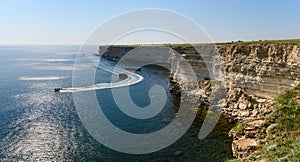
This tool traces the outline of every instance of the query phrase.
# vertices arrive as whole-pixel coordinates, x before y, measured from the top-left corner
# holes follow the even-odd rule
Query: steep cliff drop
[[[258,148],[260,144],[255,138],[251,138],[251,130],[255,130],[265,123],[263,120],[256,120],[259,118],[271,114],[273,110],[271,105],[274,99],[279,96],[282,92],[295,86],[300,83],[300,45],[290,44],[236,44],[221,44],[216,46],[213,53],[220,55],[223,62],[226,92],[226,99],[221,103],[222,109],[222,114],[232,122],[243,123],[241,122],[254,120],[248,124],[249,128],[250,136],[244,136],[247,131],[240,134],[234,129],[229,134],[235,139],[232,146],[234,156],[242,159]],[[206,69],[209,62],[203,63],[203,59],[209,57],[210,52],[204,52],[201,57],[194,48],[204,49],[205,44],[195,46],[171,46],[176,52],[180,53],[182,57],[188,61],[199,77],[199,92],[194,92],[200,95],[199,108],[205,108],[210,104],[211,94],[211,82],[214,82],[209,77],[209,73]],[[134,47],[130,47],[114,46],[112,47],[104,47],[108,50],[102,55],[113,60],[117,60]],[[176,79],[171,72],[171,91],[180,94],[180,87],[176,86]]]

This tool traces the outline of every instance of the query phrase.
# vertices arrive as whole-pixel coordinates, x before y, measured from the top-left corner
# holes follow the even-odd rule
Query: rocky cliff
[[[205,78],[210,78],[209,72],[209,68],[213,69],[221,64],[223,72],[224,81],[223,83],[226,88],[226,97],[220,107],[222,107],[221,113],[231,121],[238,121],[237,127],[243,126],[243,123],[246,123],[242,132],[237,128],[231,130],[229,134],[234,140],[232,144],[233,153],[237,158],[242,159],[247,157],[264,143],[265,138],[258,140],[258,137],[265,133],[260,129],[265,127],[267,131],[273,128],[274,124],[268,125],[262,118],[274,112],[272,105],[273,100],[286,90],[291,88],[300,83],[300,45],[278,44],[227,44],[225,45],[217,45],[214,51],[210,53],[209,50],[203,50],[203,47],[187,47],[183,48],[179,47],[174,50],[184,55],[181,55],[190,62],[194,69],[198,70],[197,73]],[[200,95],[200,107],[204,108],[211,104],[211,100],[210,96],[212,95],[211,81],[220,79],[222,78],[211,78],[212,80],[203,79],[199,81]],[[221,60],[216,62],[213,56],[220,56]],[[202,58],[196,58],[195,55],[202,55]]]
[[[199,76],[200,80],[210,78],[208,67],[211,66],[218,66],[222,63],[223,74],[225,86],[227,90],[227,95],[222,112],[223,114],[228,116],[235,120],[242,120],[248,118],[256,117],[260,113],[267,113],[266,104],[270,102],[285,90],[293,87],[300,82],[300,45],[270,44],[251,44],[247,45],[241,44],[227,44],[225,45],[217,45],[214,51],[210,53],[209,48],[201,46],[189,47],[182,48],[180,47],[174,48],[177,52],[181,53],[184,58],[189,61]],[[209,87],[207,84],[199,83],[200,87],[200,97],[207,96],[204,100],[208,100],[207,92],[209,92]],[[222,62],[214,62],[214,55],[220,56]]]
[[[199,92],[192,92],[199,95],[200,101],[199,108],[207,107],[210,103],[212,93],[211,82],[217,80],[222,80],[226,91],[226,98],[220,103],[222,108],[221,113],[230,120],[241,122],[247,119],[254,119],[268,114],[272,112],[271,104],[274,98],[287,89],[291,88],[300,82],[300,45],[282,44],[224,44],[220,45],[174,46],[170,46],[174,52],[179,53],[191,66],[195,72],[199,81]],[[245,135],[238,135],[233,131],[229,134],[234,137],[233,148],[234,155],[239,158],[243,158],[250,152],[250,148],[257,147],[259,143]],[[106,51],[103,52],[103,56],[112,59],[117,60],[134,48],[126,47],[105,47]],[[180,93],[180,88],[176,82],[178,68],[171,69],[172,87],[171,92]],[[263,120],[252,123],[250,127],[256,127],[256,125],[263,124]],[[216,67],[222,71],[222,75],[214,75]],[[169,63],[179,62],[170,56]],[[156,47],[147,47],[151,49]],[[180,66],[180,64],[175,65]]]
[[[98,53],[102,55],[104,55],[102,56],[108,59],[114,60],[118,60],[122,57],[127,53],[134,49],[134,47],[130,46],[100,46],[99,49]]]
[[[227,78],[230,82],[231,86],[236,87],[242,88],[247,92],[255,95],[261,98],[269,99],[273,99],[276,97],[286,89],[295,86],[296,83],[299,82],[300,76],[300,46],[298,45],[262,44],[255,44],[253,45],[231,45],[221,46],[217,47],[216,52],[222,56],[224,60],[225,70]]]
[[[223,104],[222,114],[228,116],[232,120],[242,120],[254,117],[261,113],[266,113],[269,111],[265,106],[281,93],[285,90],[295,86],[298,83],[300,83],[300,45],[278,44],[224,44],[220,45],[174,46],[169,46],[175,52],[180,54],[189,64],[193,69],[196,74],[199,81],[200,95],[200,100],[209,102],[209,98],[208,94],[210,86],[201,82],[201,80],[223,80],[227,91],[226,101]],[[103,57],[114,60],[118,60],[126,54],[136,48],[129,46],[103,46],[98,49]],[[158,52],[169,52],[160,46],[146,46],[141,51],[148,51],[149,54],[153,51],[150,58],[167,59],[164,57],[158,57],[162,54]],[[213,73],[216,66],[220,66],[223,73],[215,78]],[[171,68],[171,77],[176,83],[176,70],[181,68]],[[171,64],[177,61],[169,55],[169,63]],[[214,56],[219,56],[217,60]],[[142,57],[139,61],[144,61]],[[182,66],[177,63],[176,66]],[[175,89],[179,87],[173,86]],[[135,60],[137,63],[139,60]]]
[[[228,115],[233,119],[237,119],[246,124],[242,132],[238,129],[234,129],[228,134],[234,138],[232,146],[233,152],[236,157],[241,159],[245,158],[264,143],[265,139],[263,138],[258,141],[258,136],[262,136],[263,129],[265,126],[267,132],[271,129],[273,129],[274,124],[267,125],[265,120],[263,119],[274,111],[272,104],[273,100],[286,90],[292,88],[300,82],[300,45],[274,44],[254,44],[252,45],[232,45],[220,46],[216,48],[216,52],[220,54],[223,57],[226,76],[228,92],[227,91],[226,105],[223,109],[224,114]],[[243,126],[244,125],[239,123],[237,127]],[[247,119],[247,123],[243,121]]]

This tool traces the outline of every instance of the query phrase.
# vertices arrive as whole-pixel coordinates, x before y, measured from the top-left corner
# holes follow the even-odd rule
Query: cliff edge
[[[210,103],[211,92],[212,94],[211,85],[212,81],[220,79],[224,80],[226,91],[226,98],[219,104],[222,108],[221,112],[229,121],[238,122],[237,127],[248,125],[248,127],[241,132],[240,129],[235,128],[229,133],[234,139],[232,146],[234,156],[240,159],[244,159],[257,149],[262,146],[261,140],[257,140],[261,126],[265,125],[266,121],[261,118],[274,113],[274,99],[278,97],[283,92],[294,87],[300,83],[300,45],[290,44],[229,44],[215,45],[177,46],[167,46],[181,55],[188,62],[195,72],[198,78],[199,92],[192,92],[199,96],[199,108],[206,108]],[[104,57],[114,60],[118,60],[135,47],[122,47],[114,46],[112,47],[100,47]],[[180,94],[180,88],[185,88],[176,84],[177,70],[181,68],[174,67],[171,71],[170,75],[171,81],[171,91]],[[215,67],[220,67],[223,72],[222,78],[211,78],[211,74]],[[179,61],[169,56],[169,63],[179,67],[181,64],[173,64]],[[159,56],[159,53],[154,53],[153,57]],[[246,120],[248,124],[243,124]],[[157,48],[149,46],[148,48]]]

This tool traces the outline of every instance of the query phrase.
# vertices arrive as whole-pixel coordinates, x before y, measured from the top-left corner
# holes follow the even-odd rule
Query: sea
[[[104,145],[92,136],[81,121],[77,111],[73,96],[77,92],[72,92],[72,85],[74,70],[80,70],[74,68],[80,47],[79,45],[0,45],[0,52],[0,161],[109,161],[117,162],[148,161],[225,161],[232,158],[231,144],[232,140],[228,136],[228,132],[233,125],[228,123],[226,119],[221,118],[213,131],[203,140],[198,139],[198,134],[206,112],[199,110],[196,118],[190,129],[175,143],[161,150],[145,154],[132,154],[120,152]],[[154,117],[148,120],[142,120],[129,117],[119,110],[112,93],[112,88],[94,88],[95,93],[102,110],[108,119],[117,127],[127,132],[143,134],[160,130],[167,126],[172,118],[177,111],[178,97],[170,93],[169,71],[165,68],[153,65],[141,67],[141,71],[134,72],[137,76],[142,76],[142,81],[129,86],[130,97],[136,105],[144,107],[150,104],[149,91],[152,86],[159,85],[165,89],[167,99],[164,108]],[[113,73],[106,68],[113,69],[118,62],[96,56],[99,47],[95,46],[85,55],[99,61],[99,65],[95,66],[95,84],[110,83]],[[67,91],[55,92],[54,88],[65,88]],[[105,65],[105,70],[101,65]],[[83,89],[88,87],[78,87]]]

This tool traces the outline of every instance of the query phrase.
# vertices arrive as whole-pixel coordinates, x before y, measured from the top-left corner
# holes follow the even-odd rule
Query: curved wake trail
[[[143,78],[142,76],[130,71],[126,70],[116,67],[113,68],[107,65],[103,64],[102,64],[99,66],[98,67],[105,71],[109,72],[115,75],[124,74],[128,75],[126,79],[115,82],[107,83],[99,83],[97,84],[84,87],[77,87],[67,88],[63,88],[58,92],[80,92],[85,91],[98,90],[110,88],[115,88],[128,86],[139,83],[140,82],[144,79]]]

